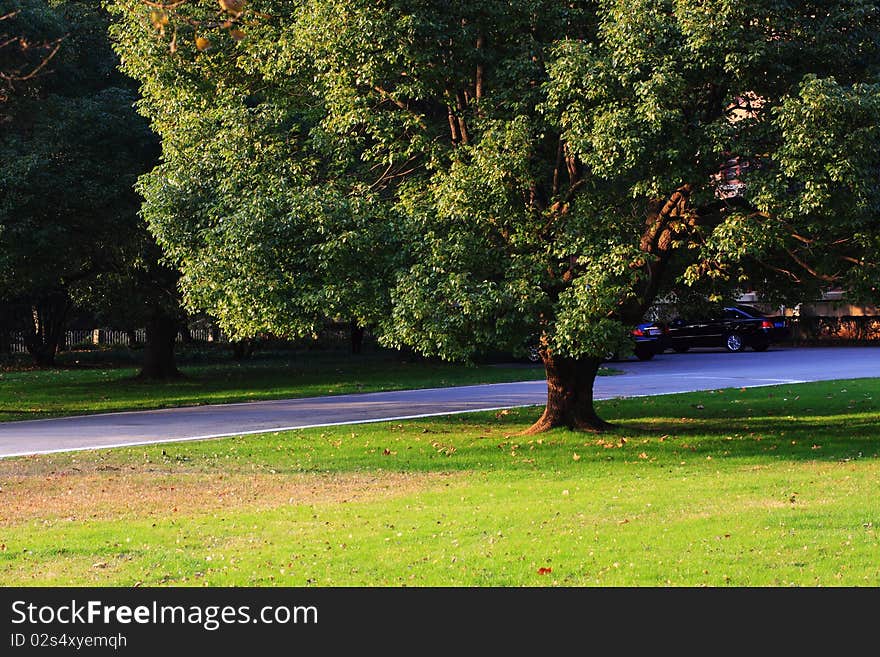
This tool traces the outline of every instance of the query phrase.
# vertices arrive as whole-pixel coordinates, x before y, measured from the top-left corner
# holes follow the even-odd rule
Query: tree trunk
[[[7,328],[0,326],[0,359],[11,356],[12,350],[12,332]]]
[[[545,410],[540,419],[524,433],[531,434],[542,432],[558,427],[565,427],[569,429],[595,432],[611,428],[613,426],[600,418],[595,411],[593,401],[593,385],[601,362],[600,358],[583,358],[577,359],[554,357],[546,351],[542,351],[547,380],[548,392]]]
[[[25,336],[25,346],[37,365],[41,367],[50,367],[54,365],[56,354],[64,336],[67,317],[70,306],[66,293],[56,292],[47,295],[31,307],[31,321]]]
[[[362,353],[363,341],[365,331],[364,327],[360,326],[356,320],[352,319],[350,322],[350,330],[351,354],[358,355]]]
[[[252,356],[256,347],[256,339],[245,339],[243,340],[238,340],[231,342],[233,354],[233,359],[237,361],[248,359]]]
[[[174,348],[179,326],[177,318],[172,315],[161,313],[150,318],[145,325],[146,338],[141,371],[138,373],[138,378],[154,380],[164,380],[181,377],[176,365]]]
[[[11,356],[12,352],[13,309],[13,305],[0,302],[0,359]]]

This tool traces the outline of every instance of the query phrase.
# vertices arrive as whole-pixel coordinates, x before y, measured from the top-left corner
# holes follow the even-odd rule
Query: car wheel
[[[536,344],[528,347],[527,354],[527,358],[530,362],[534,363],[538,363],[542,361],[539,348]]]
[[[678,353],[684,353],[688,351],[689,350],[689,346],[677,346],[673,347],[674,351]]]
[[[647,361],[652,359],[655,354],[653,348],[647,347],[649,348],[635,348],[634,352],[639,361]]]
[[[741,352],[744,347],[743,337],[736,333],[732,333],[725,336],[724,345],[727,351],[732,352]]]

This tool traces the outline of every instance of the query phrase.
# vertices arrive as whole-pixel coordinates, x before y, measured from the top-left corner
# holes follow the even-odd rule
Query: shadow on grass
[[[491,462],[497,467],[523,467],[540,463],[570,467],[575,454],[579,463],[630,460],[678,464],[684,459],[721,459],[750,461],[785,458],[794,461],[848,461],[863,458],[878,458],[880,443],[880,379],[861,379],[756,389],[716,391],[651,398],[609,400],[596,405],[601,416],[616,425],[614,429],[601,433],[574,432],[562,429],[525,437],[520,433],[540,416],[541,407],[514,409],[506,412],[470,414],[444,419],[444,424],[461,427],[462,435],[486,436],[464,440],[460,451],[446,461],[446,467],[453,469]],[[436,417],[408,421],[409,425],[427,430],[440,426]],[[512,452],[513,459],[498,458],[499,452]]]
[[[843,462],[878,458],[880,438],[880,379],[730,391],[681,394],[666,397],[610,400],[597,405],[601,416],[618,425],[614,430],[597,434],[560,429],[536,435],[521,435],[543,412],[539,406],[383,423],[337,426],[221,439],[76,453],[76,467],[100,470],[114,464],[151,472],[332,473],[383,470],[403,472],[487,472],[524,471],[570,472],[574,476],[590,476],[598,470],[584,470],[584,465],[677,467],[684,464],[714,468],[729,464],[752,466],[786,460],[793,462]],[[70,454],[47,457],[61,469],[73,466]],[[29,468],[24,461],[8,467],[23,475]]]

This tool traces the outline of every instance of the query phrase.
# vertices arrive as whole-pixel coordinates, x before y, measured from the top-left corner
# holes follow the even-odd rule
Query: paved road
[[[541,381],[422,390],[357,394],[328,397],[270,401],[95,415],[32,421],[0,423],[0,458],[18,455],[230,436],[287,429],[410,418],[541,404],[547,400],[545,383]],[[648,362],[630,361],[612,365],[626,371],[625,375],[597,378],[595,392],[598,399],[738,387],[746,387],[847,378],[880,377],[880,347],[852,348],[777,349],[762,353],[748,352],[737,354],[709,351],[680,354],[663,354]]]

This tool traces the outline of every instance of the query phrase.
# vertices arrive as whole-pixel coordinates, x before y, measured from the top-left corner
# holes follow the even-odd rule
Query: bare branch
[[[28,73],[24,75],[6,74],[0,71],[0,77],[8,81],[26,81],[35,77],[51,60],[57,53],[61,46],[61,42],[67,37],[62,37],[53,42],[55,45],[49,54],[45,56],[37,66]]]
[[[553,173],[552,194],[554,196],[558,195],[559,191],[559,185],[561,169],[563,159],[564,143],[562,137],[560,137],[558,143],[556,159]]]
[[[450,130],[451,140],[453,144],[459,143],[460,139],[460,135],[458,129],[458,124],[457,119],[451,106],[448,106],[448,118]]]
[[[166,11],[173,10],[187,3],[191,0],[177,0],[173,2],[167,3],[157,2],[149,0],[141,0],[142,3],[148,6]]]
[[[761,266],[781,274],[787,277],[795,283],[801,284],[802,280],[797,275],[790,271],[768,263],[764,262],[760,260],[756,260]]]
[[[793,260],[813,277],[826,282],[833,283],[837,282],[840,278],[839,274],[829,275],[819,272],[808,264],[790,249],[786,249],[786,252]]]
[[[475,97],[478,101],[483,97],[484,91],[484,66],[482,63],[478,63],[476,67],[475,78]],[[485,39],[483,34],[479,34],[476,41],[476,49],[479,51],[483,49],[485,44]]]

